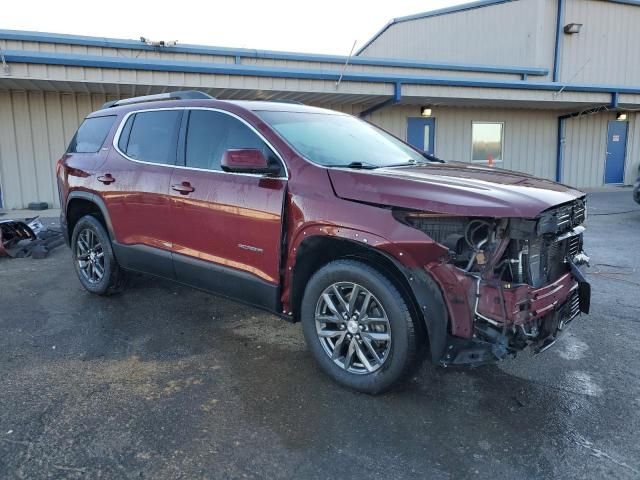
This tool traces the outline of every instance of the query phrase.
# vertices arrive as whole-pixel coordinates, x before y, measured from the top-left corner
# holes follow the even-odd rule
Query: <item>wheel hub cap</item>
[[[350,373],[361,374],[368,374],[380,368],[389,356],[391,348],[391,327],[383,305],[370,291],[360,285],[349,282],[338,282],[326,288],[318,300],[315,315],[316,330],[323,349],[335,364]]]

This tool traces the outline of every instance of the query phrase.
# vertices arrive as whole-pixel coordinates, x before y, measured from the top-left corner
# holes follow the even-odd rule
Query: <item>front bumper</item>
[[[533,348],[535,353],[540,353],[550,347],[566,329],[567,325],[582,313],[588,313],[590,304],[590,286],[578,266],[571,262],[571,270],[552,283],[536,289],[528,285],[509,286],[483,285],[478,288],[478,302],[474,320],[474,328],[472,338],[461,338],[449,334],[446,351],[440,362],[444,365],[477,365],[496,362],[527,348]]]

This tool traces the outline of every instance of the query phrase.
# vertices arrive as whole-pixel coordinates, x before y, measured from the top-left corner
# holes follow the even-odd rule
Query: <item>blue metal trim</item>
[[[18,31],[14,30],[0,30],[0,39],[59,44],[152,51],[164,51],[178,53],[227,56],[235,57],[237,63],[239,58],[255,58],[322,63],[336,63],[343,66],[349,57],[337,55],[313,54],[220,47],[212,47],[196,45],[177,45],[173,47],[155,47],[133,40],[115,39],[50,33]],[[349,60],[350,64],[373,66],[425,69],[490,73],[504,74],[546,76],[549,72],[547,68],[472,64],[451,63],[445,62],[427,62],[419,60],[401,59],[403,60],[352,56]]]
[[[402,97],[401,92],[402,85],[400,82],[396,82],[394,86],[394,95],[393,97],[362,111],[359,115],[360,118],[363,118],[387,106],[393,105],[399,103]]]
[[[556,167],[556,181],[561,183],[563,175],[564,151],[564,141],[563,137],[564,133],[564,126],[567,116],[559,116],[558,119],[558,130]]]
[[[634,6],[640,6],[640,1],[638,0],[607,0],[612,3],[624,4]]]
[[[354,55],[359,55],[389,28],[398,23],[414,20],[461,12],[474,9],[510,2],[515,0],[480,0],[473,2],[420,13],[396,18],[392,19],[369,40],[361,47],[357,51]]]
[[[618,108],[619,106],[619,92],[613,92],[612,95],[611,104],[611,108]]]
[[[117,57],[109,57],[48,52],[36,52],[17,50],[4,50],[6,62],[105,68],[119,68],[137,70],[162,71],[227,75],[236,75],[337,81],[341,74],[340,70],[314,70],[247,65],[225,64]],[[458,77],[435,77],[415,75],[398,75],[382,73],[375,74],[347,71],[342,76],[343,81],[350,81],[397,84],[434,85],[531,90],[584,92],[603,93],[640,94],[640,86],[591,85],[587,84],[567,84],[551,82],[544,82],[466,79]]]
[[[553,68],[552,81],[557,82],[559,78],[559,72],[561,53],[561,44],[563,28],[564,12],[564,0],[557,0],[557,8],[556,23],[555,40],[554,51]]]

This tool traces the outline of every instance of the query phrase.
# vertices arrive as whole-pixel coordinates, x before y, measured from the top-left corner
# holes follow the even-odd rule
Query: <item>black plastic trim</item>
[[[112,246],[114,254],[120,267],[125,269],[157,276],[172,280],[176,279],[175,272],[173,266],[172,253],[168,251],[140,244],[132,245],[127,245],[116,242],[112,240]]]
[[[176,277],[178,282],[229,298],[274,312],[279,312],[279,286],[265,281],[249,273],[209,262],[174,253],[173,261]]]

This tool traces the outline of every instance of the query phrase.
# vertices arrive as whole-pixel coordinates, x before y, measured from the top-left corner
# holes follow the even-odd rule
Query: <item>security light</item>
[[[422,107],[421,108],[421,116],[426,117],[430,117],[432,114],[432,109],[429,107],[424,106]]]
[[[564,26],[564,30],[565,34],[575,34],[579,33],[583,24],[575,23],[570,23]]]
[[[622,113],[618,113],[616,119],[619,121],[626,121],[627,119],[627,115],[628,114],[620,112]]]

